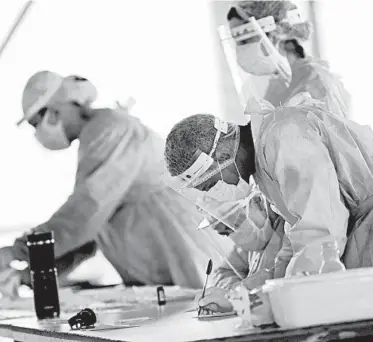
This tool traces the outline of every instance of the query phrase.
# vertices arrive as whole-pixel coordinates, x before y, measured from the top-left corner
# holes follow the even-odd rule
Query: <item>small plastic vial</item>
[[[323,259],[319,272],[319,274],[334,272],[342,271],[346,271],[346,269],[344,265],[340,260],[339,255],[340,255],[340,251],[338,247],[337,241],[332,241],[334,242],[324,242],[322,245],[322,252],[321,252]]]
[[[162,286],[158,286],[160,287],[157,287],[157,291],[158,307],[158,313],[160,317],[163,316],[164,308],[166,304],[166,298],[164,289]]]

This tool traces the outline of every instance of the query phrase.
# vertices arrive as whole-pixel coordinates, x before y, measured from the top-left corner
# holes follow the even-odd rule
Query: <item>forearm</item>
[[[81,263],[95,255],[96,251],[97,251],[97,247],[95,242],[90,242],[75,250],[68,253],[61,257],[56,260],[56,264],[57,270],[59,275],[63,275],[71,272],[78,267]]]
[[[237,248],[237,246],[233,246],[226,259],[226,261],[222,262],[214,271],[213,276],[214,286],[227,289],[231,288],[236,283],[247,276],[249,272],[249,250],[241,248]]]
[[[233,288],[235,284],[239,283],[242,279],[232,271],[227,269],[219,268],[216,272],[214,276],[214,286],[225,289],[231,289]],[[247,275],[241,275],[244,277]]]

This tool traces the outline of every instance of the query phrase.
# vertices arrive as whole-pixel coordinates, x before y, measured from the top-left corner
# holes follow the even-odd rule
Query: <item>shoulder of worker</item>
[[[90,110],[91,118],[86,127],[100,125],[109,126],[115,126],[119,124],[124,124],[130,120],[128,112],[118,108],[113,109],[111,108],[96,108]]]
[[[297,65],[293,69],[293,75],[300,78],[304,80],[304,76],[305,77],[314,81],[318,79],[321,86],[324,86],[327,90],[329,82],[335,82],[342,83],[340,76],[332,71],[328,62],[324,60],[308,57],[301,62],[295,64]]]
[[[324,60],[315,58],[309,56],[305,58],[299,59],[295,62],[292,68],[294,72],[301,70],[299,69],[312,71],[317,69],[330,70],[330,66],[328,62]]]
[[[81,145],[88,144],[92,142],[92,140],[97,140],[100,136],[104,136],[109,134],[112,136],[117,133],[121,133],[125,132],[128,128],[130,124],[130,119],[128,114],[123,112],[116,109],[106,108],[100,108],[96,109],[92,109],[90,113],[90,117],[88,121],[83,128],[79,138]]]
[[[309,136],[312,132],[317,133],[322,122],[320,119],[320,115],[322,115],[322,110],[313,107],[303,106],[296,106],[292,107],[288,107],[278,108],[272,113],[271,118],[263,127],[263,134],[266,138],[265,141],[270,141],[271,139],[280,140],[287,137],[296,135]]]
[[[97,158],[101,159],[110,154],[112,150],[116,147],[126,134],[129,128],[128,121],[124,115],[120,115],[115,110],[108,108],[101,108],[99,109],[93,109],[90,114],[90,117],[83,128],[79,136],[79,162],[92,158],[97,159]]]

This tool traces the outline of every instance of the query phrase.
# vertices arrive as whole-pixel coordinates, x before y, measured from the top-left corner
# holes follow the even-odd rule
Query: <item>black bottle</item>
[[[57,271],[54,253],[54,241],[53,232],[45,232],[47,233],[31,234],[27,236],[27,244],[29,252],[29,257],[31,281],[34,294],[34,302],[36,314],[38,319],[55,318],[60,316],[60,309],[58,292]]]

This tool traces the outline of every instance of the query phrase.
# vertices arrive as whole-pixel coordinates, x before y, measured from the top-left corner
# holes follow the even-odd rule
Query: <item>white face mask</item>
[[[220,180],[207,192],[202,201],[204,202],[203,206],[208,212],[214,216],[223,220],[228,219],[230,222],[233,218],[232,224],[236,223],[236,217],[240,212],[244,213],[246,211],[241,209],[245,207],[244,203],[246,198],[251,195],[252,187],[246,182],[241,177],[237,185],[229,184],[221,180]],[[227,218],[234,214],[235,217]]]
[[[218,181],[207,193],[208,196],[222,202],[233,202],[241,200],[248,196],[253,188],[246,182],[241,177],[237,185],[229,184],[221,180]]]
[[[250,218],[249,205],[251,200],[257,196],[261,196],[264,200],[263,196],[257,187],[249,184],[240,177],[240,179],[237,185],[228,184],[221,180],[216,183],[206,194],[203,205],[207,212],[214,213],[216,217],[221,219],[224,224],[224,219],[227,219],[231,224],[231,229],[235,227],[234,232],[245,220],[249,220],[251,226],[260,229]],[[266,207],[264,211],[267,211]]]
[[[272,75],[278,71],[278,66],[273,60],[278,60],[278,64],[286,65],[286,69],[290,68],[289,63],[285,57],[280,54],[277,50],[274,52],[272,57],[261,41],[258,42],[245,44],[236,46],[236,50],[237,62],[242,69],[246,72],[257,76],[268,75]],[[267,55],[263,50],[264,48],[267,52]]]
[[[65,149],[69,147],[71,143],[68,139],[61,120],[60,120],[54,125],[49,123],[50,112],[47,111],[41,123],[37,127],[35,132],[35,136],[38,141],[46,148],[52,150],[60,150]]]

